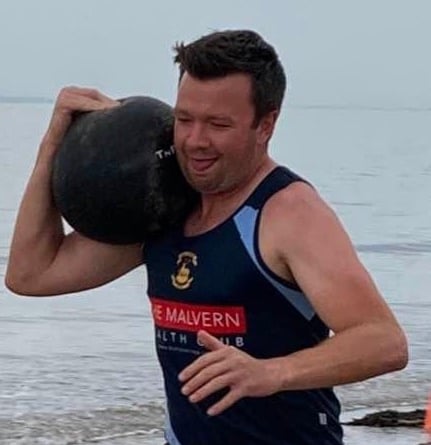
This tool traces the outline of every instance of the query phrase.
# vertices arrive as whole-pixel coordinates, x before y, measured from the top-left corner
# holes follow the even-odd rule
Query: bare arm
[[[332,386],[357,381],[402,368],[407,364],[407,345],[405,337],[395,318],[381,296],[369,274],[359,260],[350,240],[334,213],[311,188],[303,184],[296,184],[273,202],[267,214],[268,219],[278,226],[272,228],[279,236],[280,258],[289,269],[321,318],[334,333],[332,337],[313,348],[301,351],[286,357],[275,359],[272,364],[276,367],[282,389],[302,389]]]
[[[71,121],[71,116],[74,111],[90,111],[116,106],[116,102],[95,90],[71,87],[62,90],[57,100],[49,127],[41,143],[35,165],[24,194],[19,210],[12,240],[5,282],[7,287],[16,293],[24,295],[52,295],[73,292],[94,287],[108,282],[141,264],[140,246],[112,246],[90,240],[74,232],[65,237],[61,217],[53,202],[50,183],[54,156]]]

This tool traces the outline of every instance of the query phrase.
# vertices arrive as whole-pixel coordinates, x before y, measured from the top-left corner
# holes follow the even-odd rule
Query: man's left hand
[[[231,406],[240,399],[244,397],[261,397],[270,395],[280,390],[280,383],[278,377],[277,360],[257,359],[235,347],[226,345],[210,334],[204,331],[198,331],[198,340],[208,351],[183,370],[179,375],[179,380],[183,383],[182,392],[193,403],[199,402],[215,392],[228,387],[229,391],[223,398],[207,410],[207,415],[217,415]]]

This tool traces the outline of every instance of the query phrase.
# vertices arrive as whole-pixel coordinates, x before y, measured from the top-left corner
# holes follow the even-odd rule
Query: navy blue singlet
[[[284,356],[302,349],[312,347],[328,337],[329,330],[315,313],[307,298],[298,287],[280,278],[265,265],[259,253],[257,236],[260,212],[266,201],[276,192],[301,178],[286,168],[278,166],[266,177],[234,215],[212,230],[198,236],[184,237],[182,230],[174,231],[160,239],[146,243],[144,254],[148,272],[148,293],[151,303],[155,327],[155,342],[164,378],[167,399],[166,438],[170,445],[342,445],[342,429],[339,422],[340,405],[331,388],[312,390],[280,392],[268,397],[243,399],[219,415],[211,417],[206,414],[206,409],[220,399],[225,391],[213,395],[198,404],[193,404],[182,394],[178,374],[205,351],[197,342],[196,332],[202,328],[228,344],[237,347],[257,358],[267,358]]]

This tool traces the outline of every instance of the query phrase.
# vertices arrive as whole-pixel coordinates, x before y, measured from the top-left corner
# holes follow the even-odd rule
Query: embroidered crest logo
[[[175,273],[171,275],[172,285],[176,288],[182,290],[187,289],[190,287],[193,280],[192,273],[190,266],[196,267],[198,263],[197,262],[197,255],[190,251],[186,251],[179,254],[177,261],[177,265]]]

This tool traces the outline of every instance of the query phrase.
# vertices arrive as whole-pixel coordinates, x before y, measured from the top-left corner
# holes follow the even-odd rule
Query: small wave
[[[143,436],[160,435],[163,430],[155,428],[150,430],[140,430],[134,431],[115,434],[99,436],[82,440],[76,441],[67,442],[67,445],[76,445],[86,443],[98,443],[108,441],[114,439],[129,437]]]
[[[360,252],[367,252],[387,254],[404,254],[431,253],[431,243],[427,242],[408,242],[404,243],[384,243],[362,244],[357,244],[356,249]]]
[[[372,205],[371,203],[363,202],[351,202],[339,201],[335,201],[331,203],[336,206],[343,206],[362,207],[372,207]]]
[[[66,322],[75,323],[77,317],[81,322],[102,323],[109,323],[123,318],[128,319],[139,319],[143,318],[143,315],[138,313],[125,313],[105,312],[100,315],[93,313],[89,313],[81,312],[73,310],[74,311],[64,311],[63,313],[54,315],[38,315],[37,320],[33,319],[28,319],[26,320],[41,322],[39,321],[54,322]]]
[[[345,111],[365,111],[388,112],[431,112],[431,107],[427,106],[389,106],[369,105],[347,104],[290,104],[287,108],[295,109],[308,110],[331,110],[336,111],[340,110]]]
[[[2,254],[0,257],[0,265],[4,265],[7,264],[8,260],[8,256],[3,256]]]
[[[49,103],[53,103],[53,99],[51,98],[46,97],[28,96],[0,96],[0,103],[13,104],[37,104],[41,103],[44,104]]]
[[[137,436],[162,436],[162,429],[164,421],[164,414],[163,403],[154,401],[143,405],[136,405],[93,409],[82,411],[68,411],[57,414],[40,412],[24,414],[10,418],[0,417],[0,443],[15,443],[11,440],[20,439],[20,444],[53,443],[64,445],[75,445],[89,443],[102,443],[121,438]]]

